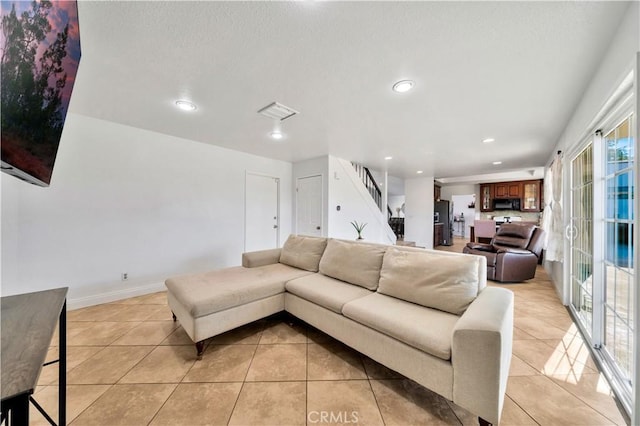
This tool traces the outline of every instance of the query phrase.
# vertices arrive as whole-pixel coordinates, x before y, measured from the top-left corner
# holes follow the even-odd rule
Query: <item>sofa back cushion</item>
[[[290,235],[282,248],[279,261],[284,264],[313,272],[318,272],[319,263],[325,249],[327,242],[326,238],[296,235]]]
[[[373,291],[377,289],[380,276],[380,271],[387,246],[330,239],[325,250],[319,265],[319,271],[323,274],[339,280],[363,287]]]
[[[483,259],[477,256],[457,256],[441,255],[430,252],[414,252],[389,248],[385,254],[380,274],[378,292],[390,296],[457,315],[461,315],[477,296],[481,285],[481,278],[478,273],[481,269],[479,264]]]

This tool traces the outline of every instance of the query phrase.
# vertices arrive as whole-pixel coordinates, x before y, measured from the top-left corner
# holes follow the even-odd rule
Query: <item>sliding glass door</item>
[[[635,283],[633,231],[635,186],[633,177],[636,172],[633,131],[634,114],[627,112],[602,131],[598,131],[570,160],[570,223],[566,230],[569,241],[569,276],[571,288],[571,309],[575,315],[586,338],[595,350],[596,355],[603,364],[615,390],[621,400],[629,407],[632,393],[634,342],[634,281]]]

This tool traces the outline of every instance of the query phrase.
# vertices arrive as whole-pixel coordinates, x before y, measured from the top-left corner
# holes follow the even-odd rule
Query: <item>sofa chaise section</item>
[[[311,272],[279,263],[254,268],[235,267],[199,274],[181,276],[169,279],[165,282],[168,292],[168,302],[175,318],[179,319],[181,324],[191,339],[195,342],[198,358],[201,358],[205,339],[284,310],[284,300],[285,282],[311,273]]]
[[[284,294],[286,282],[317,272],[321,258],[327,243],[326,239],[300,236],[287,240],[283,249],[274,249],[242,254],[242,266],[226,268],[204,273],[187,275],[170,278],[165,281],[168,303],[172,311],[174,320],[179,320],[185,331],[195,343],[198,359],[202,357],[205,339],[209,338],[284,310]]]

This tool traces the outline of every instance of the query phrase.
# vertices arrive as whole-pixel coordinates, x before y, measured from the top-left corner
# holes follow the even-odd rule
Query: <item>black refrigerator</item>
[[[443,229],[444,239],[443,244],[450,247],[453,243],[452,239],[453,233],[453,224],[452,203],[447,200],[435,201],[434,210],[437,215],[433,215],[438,218],[437,223],[443,223]]]

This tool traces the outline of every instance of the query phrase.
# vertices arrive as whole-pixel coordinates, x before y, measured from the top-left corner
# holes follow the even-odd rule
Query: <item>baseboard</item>
[[[157,282],[150,284],[143,285],[136,287],[129,287],[124,289],[77,298],[69,298],[67,301],[67,309],[72,310],[95,305],[112,302],[132,297],[139,296],[156,292],[166,290],[164,282]]]

